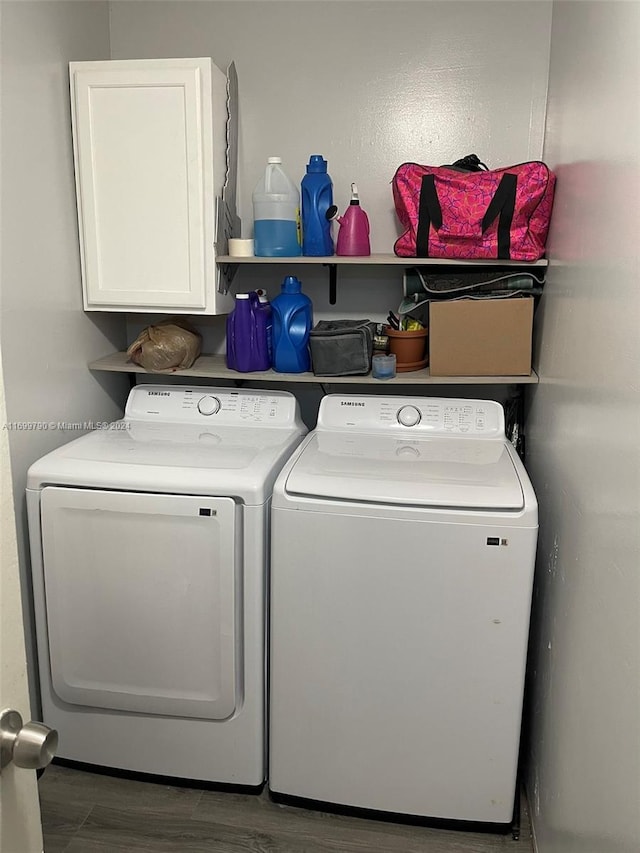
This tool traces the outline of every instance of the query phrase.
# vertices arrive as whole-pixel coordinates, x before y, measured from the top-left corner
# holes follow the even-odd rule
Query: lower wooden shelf
[[[528,376],[431,376],[428,368],[416,371],[397,374],[395,378],[388,380],[377,380],[370,375],[358,376],[324,377],[316,376],[312,373],[279,373],[272,370],[247,373],[241,373],[227,368],[224,355],[208,355],[204,354],[199,357],[191,368],[165,373],[153,373],[149,375],[170,377],[174,376],[224,379],[236,381],[263,381],[285,383],[314,383],[327,385],[344,384],[364,384],[389,386],[398,385],[461,385],[482,384],[486,385],[507,384],[536,384],[539,380],[537,375],[533,370]],[[145,370],[128,359],[126,352],[117,352],[89,363],[89,370],[146,374]]]

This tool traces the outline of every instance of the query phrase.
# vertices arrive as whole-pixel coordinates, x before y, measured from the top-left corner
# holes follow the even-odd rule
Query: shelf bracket
[[[337,264],[331,263],[322,265],[329,268],[329,305],[336,305],[337,293]]]

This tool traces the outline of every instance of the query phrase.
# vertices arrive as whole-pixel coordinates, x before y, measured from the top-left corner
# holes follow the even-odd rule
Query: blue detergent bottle
[[[334,247],[331,231],[331,223],[327,215],[327,211],[333,204],[333,187],[331,179],[327,172],[327,161],[320,155],[312,155],[306,168],[306,174],[301,182],[302,238],[302,255],[307,256],[330,256],[334,254]]]
[[[268,353],[267,330],[267,317],[260,305],[256,292],[236,294],[235,309],[227,316],[226,329],[226,360],[228,368],[242,372],[262,371],[270,368],[270,362]]]
[[[273,367],[275,371],[285,373],[298,373],[307,372],[312,368],[309,348],[309,334],[313,325],[312,301],[301,290],[301,282],[294,276],[286,276],[283,282],[280,294],[271,301],[273,329]]]

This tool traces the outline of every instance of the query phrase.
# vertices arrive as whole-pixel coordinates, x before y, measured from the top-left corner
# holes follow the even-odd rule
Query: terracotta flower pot
[[[389,352],[396,355],[396,372],[407,372],[424,368],[427,363],[425,352],[428,329],[423,329],[412,331],[398,331],[387,325],[385,333],[389,338]]]

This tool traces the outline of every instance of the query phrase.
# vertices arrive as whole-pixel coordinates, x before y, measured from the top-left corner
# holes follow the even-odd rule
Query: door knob
[[[6,709],[0,712],[0,770],[12,761],[20,768],[33,769],[40,769],[46,767],[54,757],[58,744],[58,732],[38,722],[31,722],[24,724],[21,716],[16,710]]]

